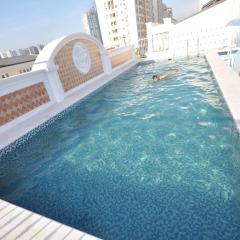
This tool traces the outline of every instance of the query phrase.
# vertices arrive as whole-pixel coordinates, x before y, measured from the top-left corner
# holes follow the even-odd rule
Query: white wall
[[[200,13],[193,16],[175,25],[171,24],[159,25],[148,24],[148,41],[149,43],[148,56],[153,58],[156,54],[156,50],[151,42],[156,42],[161,33],[168,32],[169,34],[169,49],[163,53],[169,57],[177,56],[181,56],[193,53],[193,54],[198,52],[198,48],[200,52],[201,51],[214,48],[222,48],[230,46],[231,34],[231,30],[228,28],[226,28],[226,24],[231,20],[239,16],[239,5],[240,1],[232,0],[228,0]]]
[[[129,26],[130,34],[131,44],[135,46],[135,48],[139,48],[138,35],[137,21],[136,10],[135,1],[133,0],[128,0],[127,9],[129,21]]]

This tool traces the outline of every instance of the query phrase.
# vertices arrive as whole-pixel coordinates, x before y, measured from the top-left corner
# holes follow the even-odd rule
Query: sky
[[[1,11],[0,18],[0,51],[4,51],[10,49],[22,48],[41,43],[45,44],[57,38],[74,32],[78,32],[82,31],[81,20],[83,13],[93,4],[94,0],[9,0],[11,1],[4,0],[0,0],[0,7]],[[168,6],[173,8],[174,17],[179,20],[190,15],[195,12],[197,8],[198,0],[166,0],[164,1]]]

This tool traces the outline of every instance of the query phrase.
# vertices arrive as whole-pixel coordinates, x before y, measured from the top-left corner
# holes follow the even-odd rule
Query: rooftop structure
[[[231,35],[230,29],[226,27],[227,23],[240,15],[240,2],[233,0],[223,0],[219,1],[209,1],[201,11],[175,24],[170,21],[166,21],[165,24],[156,24],[148,23],[148,53],[152,56],[154,55],[159,58],[160,52],[162,57],[171,58],[175,56],[186,56],[190,54],[198,54],[203,51],[214,48],[217,49],[222,49],[227,48],[231,45],[230,42],[234,40]],[[231,32],[237,32],[239,28],[232,28]]]
[[[11,66],[23,63],[30,62],[34,62],[37,56],[35,55],[26,55],[24,56],[17,56],[9,58],[0,59],[0,68]]]
[[[6,58],[0,59],[0,79],[1,79],[13,76],[24,73],[29,72],[32,70],[32,67],[37,56],[35,55],[25,55],[21,56],[17,56],[9,58]]]

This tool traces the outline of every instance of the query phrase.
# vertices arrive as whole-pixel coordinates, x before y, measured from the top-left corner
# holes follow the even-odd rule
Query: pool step
[[[2,200],[0,200],[0,240],[62,240],[98,240],[100,239],[80,231],[57,222],[32,212],[24,209]]]

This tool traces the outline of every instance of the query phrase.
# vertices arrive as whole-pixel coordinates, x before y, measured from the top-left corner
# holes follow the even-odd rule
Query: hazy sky
[[[1,11],[0,18],[0,51],[19,48],[23,47],[27,47],[34,44],[43,43],[45,44],[54,39],[68,34],[73,32],[77,32],[81,31],[81,15],[91,6],[94,1],[92,0],[20,0],[0,0],[0,7]],[[173,11],[176,18],[179,19],[183,18],[189,15],[197,9],[197,4],[198,0],[166,0],[164,1],[169,7],[173,7]]]

